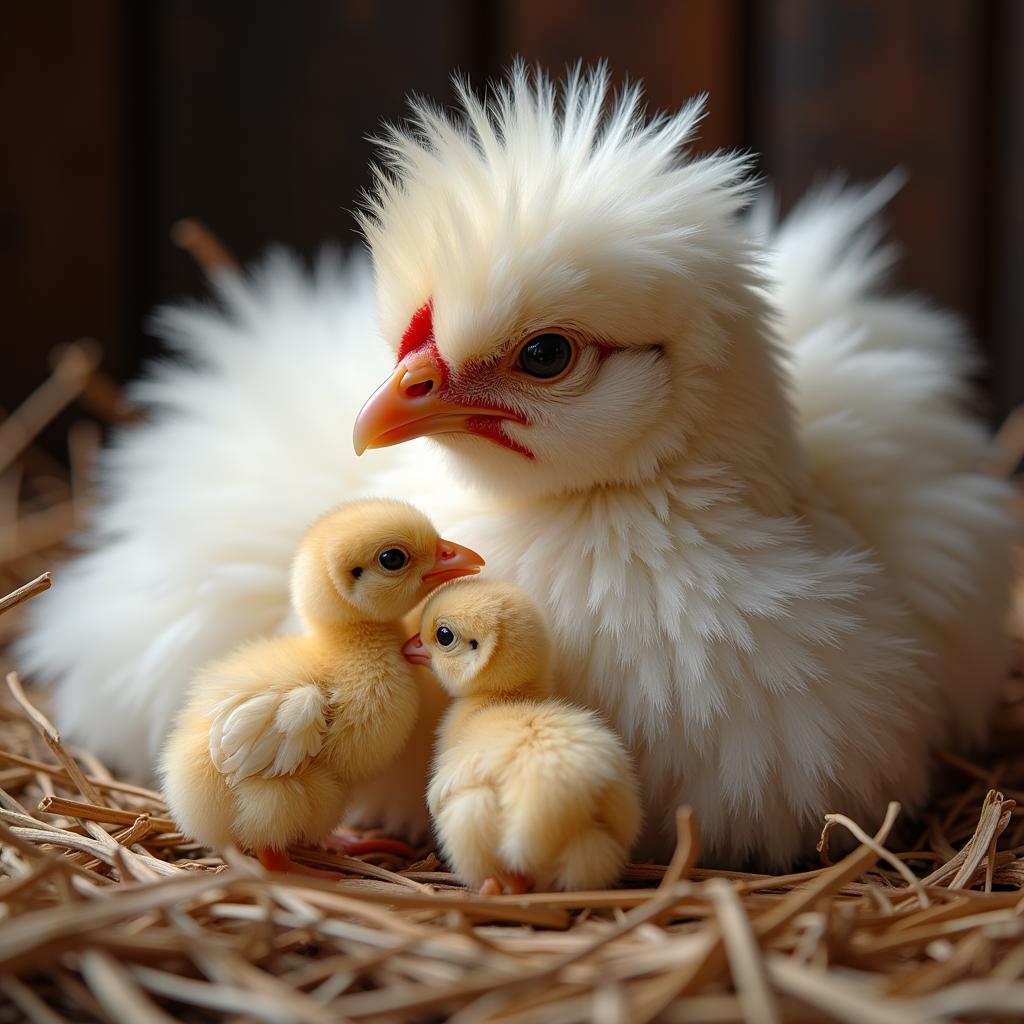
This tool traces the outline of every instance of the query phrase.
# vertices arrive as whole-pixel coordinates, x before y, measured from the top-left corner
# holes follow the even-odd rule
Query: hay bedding
[[[340,882],[272,875],[238,851],[213,852],[183,839],[157,793],[115,776],[89,752],[63,745],[40,703],[11,672],[0,696],[0,1022],[94,1020],[146,1024],[175,1020],[297,1022],[441,1020],[539,1022],[839,1020],[849,1023],[1024,1019],[1024,815],[1014,802],[1024,797],[1024,683],[1018,670],[1009,678],[990,753],[979,763],[944,754],[936,800],[920,820],[904,822],[895,803],[874,837],[840,814],[827,817],[819,862],[798,873],[776,877],[699,869],[699,821],[680,811],[676,854],[668,866],[632,865],[615,891],[483,898],[463,889],[429,849],[412,865],[384,858],[362,861],[313,850],[293,850],[298,859],[345,874]],[[32,439],[51,417],[76,399],[105,420],[128,418],[91,345],[75,345],[59,353],[51,379],[0,426],[0,596],[54,564],[66,535],[88,503],[87,469],[98,440],[94,423],[73,427],[71,478],[32,447]],[[45,576],[0,603],[0,645],[14,633],[23,603],[50,585]],[[829,860],[829,831],[851,832],[859,845],[838,863]]]

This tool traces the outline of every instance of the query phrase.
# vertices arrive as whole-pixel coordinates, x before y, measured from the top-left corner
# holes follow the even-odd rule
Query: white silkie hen
[[[105,493],[86,552],[37,607],[20,656],[37,680],[57,680],[57,719],[69,735],[140,773],[148,769],[196,668],[258,632],[286,628],[288,557],[308,523],[327,506],[365,493],[410,499],[486,556],[492,575],[517,581],[547,608],[565,697],[601,709],[633,750],[648,811],[642,854],[666,855],[677,805],[695,806],[710,862],[783,866],[809,848],[826,811],[846,811],[869,826],[892,797],[914,807],[926,796],[932,748],[981,740],[1004,667],[1003,619],[1012,532],[1001,485],[981,473],[987,439],[965,411],[968,352],[961,325],[917,301],[879,293],[888,258],[871,223],[888,190],[819,193],[766,239],[742,213],[752,194],[746,157],[686,155],[701,105],[645,122],[635,90],[610,103],[605,74],[571,76],[561,91],[517,69],[486,106],[464,91],[458,118],[418,104],[411,128],[387,135],[386,164],[365,222],[376,269],[377,321],[367,271],[323,262],[309,280],[279,256],[248,279],[228,274],[216,281],[223,308],[172,309],[161,316],[162,335],[189,360],[160,365],[134,392],[150,408],[150,423],[120,437],[104,461]],[[382,822],[389,830],[422,822],[421,785],[407,777],[377,786]],[[387,445],[428,433],[436,437],[354,459],[349,440],[359,404],[385,379],[355,425],[359,447]]]

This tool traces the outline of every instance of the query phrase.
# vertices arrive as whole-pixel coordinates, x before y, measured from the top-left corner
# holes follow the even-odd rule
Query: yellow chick
[[[402,618],[442,582],[478,572],[484,560],[471,550],[440,538],[428,519],[411,506],[396,501],[364,501],[341,506],[315,523],[301,544],[292,567],[291,598],[305,633],[249,643],[203,669],[192,683],[186,705],[177,720],[163,754],[161,768],[167,805],[185,833],[215,848],[233,842],[254,851],[266,867],[318,873],[291,863],[284,851],[290,843],[323,841],[341,821],[352,783],[375,776],[400,753],[416,721],[419,699],[414,671],[402,656]]]
[[[554,889],[575,890],[606,887],[619,876],[642,821],[636,776],[622,743],[595,713],[550,697],[549,640],[541,614],[525,592],[509,584],[487,581],[467,581],[446,586],[431,598],[422,612],[421,630],[402,649],[410,662],[429,664],[445,689],[455,698],[441,726],[428,803],[445,857],[456,873],[486,894]]]

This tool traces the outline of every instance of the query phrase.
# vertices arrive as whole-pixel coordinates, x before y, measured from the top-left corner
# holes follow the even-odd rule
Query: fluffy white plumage
[[[516,581],[548,608],[566,697],[601,709],[618,728],[636,757],[650,822],[641,853],[665,854],[677,804],[694,804],[711,860],[781,866],[807,848],[826,811],[843,810],[869,825],[893,796],[912,806],[925,796],[933,747],[981,740],[1005,662],[1002,629],[1012,532],[1001,485],[981,473],[987,439],[965,412],[967,347],[961,325],[917,301],[881,293],[888,258],[873,222],[889,188],[819,192],[778,228],[741,214],[750,197],[746,160],[732,155],[693,158],[681,151],[699,119],[699,105],[645,123],[633,91],[608,106],[605,75],[571,76],[561,93],[517,70],[486,107],[466,93],[459,121],[418,105],[413,126],[385,140],[390,163],[365,224],[376,264],[378,320],[366,266],[324,258],[310,278],[278,254],[247,279],[226,274],[216,282],[220,306],[165,310],[160,333],[184,358],[162,364],[135,388],[152,421],[120,436],[103,461],[104,496],[85,553],[35,607],[20,659],[35,679],[58,681],[56,717],[68,734],[137,772],[147,771],[195,669],[254,634],[284,628],[289,558],[307,524],[328,505],[366,493],[407,497],[487,556],[490,572]],[[432,299],[435,342],[456,387],[515,410],[528,424],[503,423],[505,435],[533,452],[533,460],[478,436],[454,434],[353,457],[349,438],[356,409],[394,365],[391,353],[414,312]],[[580,341],[572,371],[543,389],[499,375],[499,362],[533,331],[556,328]],[[391,788],[389,828],[422,812],[418,782]]]

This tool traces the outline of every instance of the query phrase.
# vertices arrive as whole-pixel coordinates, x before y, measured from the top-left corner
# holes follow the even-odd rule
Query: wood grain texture
[[[383,120],[404,117],[407,94],[417,92],[443,99],[449,95],[449,74],[459,65],[466,48],[460,4],[450,0],[421,4],[359,0],[255,5],[244,0],[165,0],[149,6],[140,41],[148,67],[145,99],[150,147],[145,259],[152,265],[149,300],[201,289],[200,273],[166,241],[169,226],[181,216],[194,216],[207,223],[244,262],[252,258],[273,240],[308,254],[330,240],[351,248],[359,243],[350,211],[357,205],[359,190],[370,183],[368,165],[374,151],[366,138],[379,130]]]
[[[826,5],[811,0],[783,0],[754,6],[755,73],[752,88],[756,140],[767,176],[776,185],[783,208],[790,206],[813,182],[830,173],[844,172],[853,180],[872,180],[899,166],[909,174],[908,184],[890,207],[891,232],[903,251],[901,282],[977,321],[981,299],[975,273],[980,232],[979,155],[985,145],[977,108],[981,99],[983,6],[954,0],[834,0]]]
[[[993,400],[995,416],[999,422],[1014,408],[1024,402],[1024,58],[1024,3],[1008,2],[999,5],[995,54],[995,105],[991,216],[991,269]]]
[[[121,313],[124,286],[122,120],[121,12],[114,0],[97,0],[86,5],[70,0],[55,0],[46,4],[14,4],[4,7],[0,46],[0,122],[3,126],[3,157],[0,161],[0,307],[3,311],[3,373],[0,377],[0,406],[10,410],[47,375],[46,355],[52,346],[88,334],[108,339],[108,359],[115,370],[123,367],[119,345],[125,334]]]

